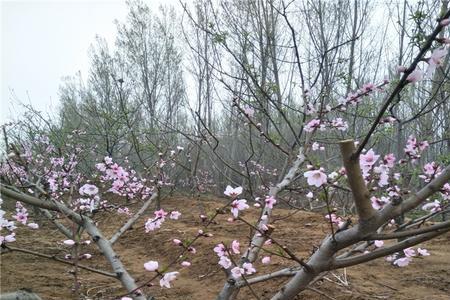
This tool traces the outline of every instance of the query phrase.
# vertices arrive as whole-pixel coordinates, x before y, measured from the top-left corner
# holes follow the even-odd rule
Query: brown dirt
[[[336,299],[396,299],[401,300],[412,299],[441,300],[450,299],[450,233],[422,245],[432,253],[430,257],[414,259],[410,266],[403,268],[394,268],[382,259],[346,269],[347,283],[339,282],[336,276],[343,277],[343,270],[339,270],[315,283],[312,287],[320,292],[308,290],[301,294],[298,299]],[[149,260],[158,260],[163,266],[175,258],[179,250],[174,251],[172,238],[191,239],[202,226],[199,217],[199,202],[184,197],[174,197],[163,202],[163,207],[167,210],[177,209],[183,213],[182,218],[178,221],[167,220],[159,230],[146,234],[143,228],[144,219],[151,215],[151,211],[120,239],[115,246],[125,266],[139,283],[143,283],[154,275],[143,269],[143,263]],[[199,239],[195,245],[197,253],[188,255],[187,259],[193,263],[191,267],[180,271],[181,273],[171,289],[161,289],[157,280],[154,286],[143,289],[158,299],[214,299],[224,282],[224,274],[217,263],[218,259],[212,249],[219,241],[228,243],[237,237],[242,243],[249,234],[249,229],[244,225],[229,224],[226,220],[228,214],[217,217],[218,223],[211,225],[208,232],[214,233],[213,237]],[[1,292],[13,291],[22,288],[29,288],[45,299],[76,299],[71,290],[74,280],[70,271],[73,267],[50,260],[16,252],[1,254]],[[274,238],[293,249],[298,257],[305,257],[316,247],[327,232],[327,225],[323,220],[322,215],[305,212],[298,212],[290,217],[275,223]],[[39,230],[18,229],[17,241],[10,245],[39,252],[63,257],[64,247],[57,244],[65,238],[48,224],[44,223]],[[124,292],[119,281],[80,269],[81,294],[80,299],[112,299]],[[118,216],[112,213],[104,213],[98,219],[100,228],[108,238],[126,220],[126,216]],[[261,299],[269,299],[279,285],[288,279],[280,279],[273,282],[265,282],[252,286]],[[110,271],[109,266],[94,245],[84,246],[84,251],[93,254],[93,259],[83,262],[92,267]],[[293,263],[279,258],[273,258],[270,266],[264,266],[260,263],[255,264],[259,275]],[[224,204],[216,200],[202,199],[201,203],[208,212]],[[254,299],[248,288],[242,288],[238,299]],[[275,218],[280,218],[290,215],[292,211],[277,208]],[[248,220],[257,220],[256,210],[248,210],[243,215]]]

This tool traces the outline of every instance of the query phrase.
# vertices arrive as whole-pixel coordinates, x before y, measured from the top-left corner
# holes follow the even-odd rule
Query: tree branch
[[[158,196],[158,192],[155,190],[152,195],[134,215],[113,235],[109,241],[112,245],[113,244],[119,239],[121,235],[129,229],[140,217],[147,209]]]
[[[11,245],[5,245],[1,247],[3,247],[8,250],[18,252],[29,254],[36,256],[45,258],[49,259],[65,264],[73,266],[75,266],[75,265],[79,268],[92,272],[117,279],[117,278],[116,274],[97,269],[86,266],[69,261],[59,258],[54,255],[49,255],[29,250],[10,246]]]
[[[367,188],[363,177],[361,171],[359,161],[358,159],[353,159],[353,155],[355,151],[354,140],[345,140],[340,143],[341,152],[343,161],[346,171],[350,188],[351,188],[355,204],[360,221],[366,221],[372,219],[376,215],[376,211],[372,207],[370,199],[370,194]]]
[[[364,263],[378,258],[386,256],[426,241],[438,236],[446,232],[450,231],[450,227],[446,227],[448,228],[438,229],[432,232],[426,233],[421,235],[409,238],[392,246],[380,249],[370,253],[347,258],[339,259],[335,260],[332,264],[331,269],[335,269],[342,268]]]

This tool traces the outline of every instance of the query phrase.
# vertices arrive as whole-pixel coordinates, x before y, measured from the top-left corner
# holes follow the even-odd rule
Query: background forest
[[[179,162],[183,168],[171,179],[175,182],[219,183],[218,192],[223,188],[222,182],[258,186],[255,170],[260,167],[269,181],[276,179],[292,149],[306,141],[301,133],[309,114],[339,105],[349,95],[372,85],[381,86],[362,101],[344,111],[339,109],[327,114],[326,118],[340,117],[347,122],[337,130],[317,133],[313,140],[324,146],[319,158],[332,164],[336,160],[329,148],[339,140],[349,136],[357,139],[367,132],[383,102],[384,89],[389,89],[387,82],[399,80],[398,66],[409,63],[432,29],[436,15],[448,8],[448,1],[356,1],[297,1],[290,3],[274,1],[198,1],[176,7],[150,7],[142,1],[130,1],[127,21],[116,25],[118,34],[115,45],[109,45],[100,37],[93,43],[90,55],[91,69],[86,79],[78,75],[67,77],[60,87],[60,105],[57,116],[47,117],[45,113],[30,109],[26,116],[6,129],[9,139],[32,140],[39,135],[48,135],[54,144],[63,147],[68,142],[94,150],[84,155],[83,168],[91,168],[106,155],[122,161],[126,156],[135,169],[143,172],[161,153],[178,145],[187,149]],[[378,152],[393,152],[397,158],[403,158],[406,139],[412,134],[431,144],[424,160],[448,161],[449,146],[449,60],[448,55],[431,78],[406,87],[384,115],[385,124],[379,127],[368,146]],[[249,110],[260,131],[248,125],[245,109]],[[444,29],[439,36],[444,39],[449,29]]]

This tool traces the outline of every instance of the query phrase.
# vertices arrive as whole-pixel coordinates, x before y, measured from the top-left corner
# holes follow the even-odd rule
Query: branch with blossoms
[[[404,74],[394,88],[392,92],[388,94],[379,112],[367,134],[354,154],[354,159],[358,158],[364,148],[380,122],[384,114],[397,96],[408,84],[417,82],[423,79],[424,72],[417,66],[424,58],[424,57],[435,41],[439,41],[438,35],[445,27],[449,25],[447,20],[450,20],[450,10],[447,10],[440,18],[438,23],[433,32],[429,35],[418,53],[408,68],[402,67],[398,70]],[[449,50],[444,48],[435,50],[427,61],[429,66],[427,72],[429,75],[433,73],[438,65],[442,64],[442,60]]]
[[[116,278],[116,274],[102,270],[79,264],[69,261],[66,259],[61,259],[54,255],[49,255],[26,249],[24,249],[4,244],[1,249],[5,249],[7,251],[15,252],[19,252],[32,255],[35,256],[44,258],[56,261],[60,263],[68,265],[75,266],[78,268],[92,272],[98,274],[108,277]]]
[[[36,207],[42,208],[64,213],[75,223],[83,227],[101,251],[110,264],[113,269],[117,279],[121,281],[124,287],[130,292],[136,290],[137,287],[134,280],[130,275],[123,265],[118,256],[113,249],[111,245],[96,226],[92,220],[86,216],[81,216],[66,206],[54,200],[52,201],[47,201],[22,193],[16,192],[3,186],[0,187],[2,196],[6,197],[7,199],[11,199],[23,202]],[[144,300],[145,298],[140,291],[136,291],[134,294],[135,299]]]
[[[199,229],[197,233],[193,239],[189,241],[183,241],[176,238],[172,241],[174,245],[182,247],[182,250],[177,254],[175,259],[170,262],[163,268],[160,268],[159,261],[149,261],[144,264],[144,268],[148,271],[157,273],[154,276],[140,284],[136,289],[126,294],[119,296],[125,298],[134,292],[141,289],[146,286],[151,285],[154,280],[160,277],[160,286],[170,288],[170,282],[176,279],[179,272],[165,272],[176,265],[180,260],[185,259],[185,254],[188,252],[195,254],[196,250],[194,246],[197,240],[203,237],[212,237],[211,233],[206,232],[206,230],[210,225],[215,223],[215,219],[220,215],[224,214],[225,209],[231,206],[232,213],[249,207],[246,204],[246,200],[237,200],[236,197],[242,192],[242,188],[233,189],[229,185],[225,191],[225,195],[233,197],[230,201],[221,207],[216,209],[213,215],[209,218],[203,214],[199,216],[203,224],[203,229]],[[184,260],[179,264],[183,267],[188,267],[192,265],[189,261]],[[160,216],[156,218],[157,220],[164,216],[164,212],[159,211]]]
[[[256,227],[260,229],[267,230],[272,212],[273,206],[276,202],[277,195],[291,183],[299,171],[300,167],[305,160],[304,152],[304,148],[300,147],[298,154],[291,167],[279,183],[270,189],[269,194],[265,200],[265,204],[257,224]],[[259,231],[255,231],[255,233],[251,239],[249,247],[241,257],[239,264],[235,267],[242,268],[244,264],[253,263],[257,258],[260,250],[269,236],[261,234]],[[218,296],[217,299],[228,299],[238,293],[239,289],[236,285],[236,278],[231,274]],[[238,211],[249,207],[245,203],[237,201],[234,208],[232,203],[232,210],[234,217],[238,217]],[[241,189],[235,192],[239,194],[243,191]],[[229,196],[232,191],[225,191]]]
[[[167,160],[161,152],[155,166],[158,174],[151,179],[140,178],[135,170],[122,166],[109,157],[105,157],[103,162],[97,164],[96,168],[100,175],[94,173],[91,178],[82,175],[77,167],[82,149],[75,146],[73,151],[64,152],[60,150],[55,152],[61,157],[47,156],[41,155],[39,151],[47,151],[50,155],[55,148],[44,135],[33,145],[22,144],[23,152],[16,148],[1,164],[0,173],[2,181],[1,193],[5,200],[16,200],[17,212],[13,217],[21,223],[36,230],[39,226],[29,220],[25,205],[34,207],[41,211],[69,239],[61,243],[70,248],[70,253],[63,258],[54,258],[58,261],[75,266],[74,276],[75,284],[74,294],[78,293],[79,284],[77,277],[77,268],[87,268],[95,273],[95,269],[79,264],[79,260],[93,257],[88,253],[80,254],[79,250],[81,233],[85,231],[97,245],[114,270],[111,277],[118,279],[129,293],[136,299],[143,299],[143,294],[125,268],[112,246],[146,211],[159,196],[154,187],[171,186],[169,180],[163,169],[166,165],[172,166],[171,162],[177,154],[182,151],[183,147],[177,147],[177,151],[172,150]],[[145,200],[140,208],[117,232],[113,234],[110,240],[106,240],[99,229],[91,218],[96,217],[99,212],[118,207],[109,203],[104,197],[108,193],[112,193],[127,199],[127,204],[130,199],[138,199]],[[0,219],[1,229],[6,228],[12,233],[4,236],[0,235],[2,247],[7,247],[16,240],[14,223],[6,219],[5,212],[1,210]],[[149,230],[159,229],[166,216],[158,211],[155,218],[149,218],[145,226]],[[132,215],[130,210],[121,204],[117,210],[118,214]],[[172,211],[169,219],[178,219],[180,212]],[[64,223],[57,221],[57,217],[66,219]],[[27,254],[40,255],[39,253],[30,252]],[[17,251],[21,250],[17,247],[13,247]],[[37,149],[34,153],[33,148]]]
[[[392,246],[386,247],[386,250],[376,250],[370,253],[358,256],[339,259],[332,258],[341,250],[364,240],[374,232],[381,226],[399,214],[406,212],[416,207],[427,199],[431,195],[440,190],[450,179],[450,166],[449,166],[431,181],[422,189],[410,197],[409,199],[398,204],[392,203],[388,204],[381,210],[376,212],[369,222],[361,222],[352,227],[338,232],[332,237],[330,236],[326,237],[319,248],[311,257],[307,262],[312,271],[304,269],[298,271],[293,277],[272,299],[289,299],[308,286],[309,282],[321,273],[327,271],[357,264],[388,255],[397,253],[399,251],[433,238],[450,230],[447,223],[420,234],[422,231],[417,231],[417,235],[402,241]],[[406,259],[400,256],[393,257],[393,263],[400,267],[407,265],[412,258],[413,254],[409,254]],[[381,242],[377,246],[382,247]]]

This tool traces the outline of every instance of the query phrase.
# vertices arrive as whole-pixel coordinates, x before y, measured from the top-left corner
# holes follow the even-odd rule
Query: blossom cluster
[[[387,257],[386,256],[386,260],[399,267],[404,267],[410,264],[414,257],[420,256],[425,257],[425,256],[429,256],[430,254],[427,249],[419,248],[417,250],[417,254],[416,251],[412,248],[407,248],[400,252],[396,253]]]
[[[330,121],[320,120],[322,119],[316,118],[315,118],[311,120],[304,126],[304,130],[307,132],[312,132],[317,129],[321,131],[323,131],[327,129],[327,127],[330,128],[336,129],[342,131],[346,131],[348,128],[348,123],[344,120],[343,119],[338,117]]]
[[[238,266],[234,266],[232,269],[233,264],[230,258],[229,259],[229,254],[240,254],[240,244],[237,240],[233,240],[229,249],[222,243],[219,244],[213,249],[219,258],[218,264],[222,266],[226,270],[230,269],[231,274],[235,279],[239,278],[243,275],[250,275],[256,273],[256,270],[250,262],[246,262],[242,264],[242,267]]]
[[[77,242],[71,239],[67,239],[67,240],[62,241],[62,244],[67,247],[71,250],[73,249],[73,247],[86,245],[90,245],[91,243],[91,241],[90,240],[86,240],[79,242]],[[89,259],[93,258],[91,257],[93,256],[89,253],[86,253],[78,255],[78,260]],[[72,254],[71,253],[67,253],[64,258],[67,260],[72,260],[73,258]]]
[[[8,243],[16,241],[16,233],[14,232],[17,228],[14,221],[11,221],[6,218],[6,212],[3,210],[1,208],[3,201],[0,197],[0,245],[4,243]],[[28,222],[28,211],[21,203],[17,201],[16,204],[16,212],[12,217],[20,224],[25,225],[32,229],[39,229],[39,224],[32,222]],[[5,229],[9,232],[5,235],[1,232]]]
[[[176,272],[168,272],[164,274],[160,280],[160,286],[162,287],[171,288],[171,282],[176,279],[176,278],[179,273],[180,272],[174,271]],[[158,274],[160,274],[158,270],[160,264],[156,261],[149,261],[145,263],[144,264],[144,269],[151,272],[158,272]]]
[[[162,209],[159,210],[154,212],[155,217],[153,218],[148,218],[144,226],[145,226],[145,232],[147,233],[151,231],[153,231],[160,228],[162,224],[166,219],[166,215],[170,214]],[[177,211],[172,211],[169,216],[170,219],[174,220],[178,220],[178,219],[181,215],[181,213]]]
[[[96,164],[96,168],[102,173],[101,180],[103,182],[109,182],[112,186],[107,190],[118,195],[126,197],[130,199],[136,198],[138,196],[144,200],[150,196],[152,192],[152,188],[147,186],[147,180],[138,178],[136,171],[128,168],[127,169],[114,162],[112,158],[108,157],[105,157],[103,162]]]

